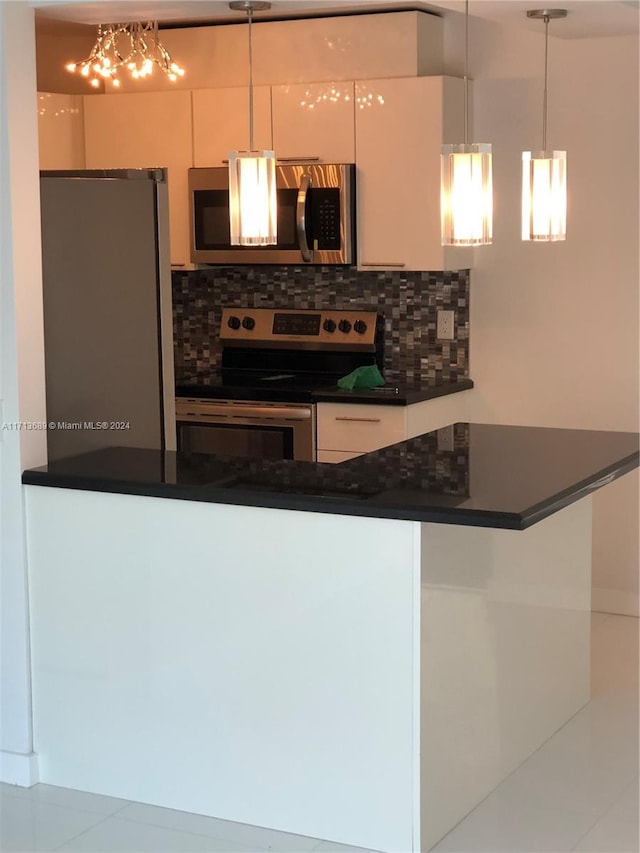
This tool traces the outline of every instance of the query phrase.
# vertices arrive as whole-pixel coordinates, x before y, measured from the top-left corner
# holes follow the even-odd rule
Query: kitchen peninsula
[[[637,434],[458,424],[336,465],[192,456],[124,448],[102,450],[25,472],[31,607],[34,734],[42,781],[386,851],[427,850],[589,699],[591,492],[638,466]]]

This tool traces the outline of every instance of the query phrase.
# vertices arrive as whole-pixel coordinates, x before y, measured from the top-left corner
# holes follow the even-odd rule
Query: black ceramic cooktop
[[[344,391],[337,387],[337,376],[333,374],[301,374],[282,371],[253,371],[249,373],[238,371],[213,372],[176,385],[176,397],[183,398],[249,400],[287,403],[330,402],[394,405],[407,405],[473,388],[473,381],[464,378],[451,382],[433,381],[407,382],[402,378],[390,376],[383,387],[366,390]]]
[[[205,399],[218,399],[251,400],[281,402],[313,402],[313,390],[325,387],[335,387],[336,376],[312,375],[306,376],[281,370],[271,371],[234,372],[230,371],[212,373],[193,381],[176,385],[176,397],[191,397]]]
[[[58,461],[23,473],[25,484],[242,505],[513,529],[524,529],[639,466],[638,434],[459,423],[336,465],[287,461],[240,459],[114,447]]]

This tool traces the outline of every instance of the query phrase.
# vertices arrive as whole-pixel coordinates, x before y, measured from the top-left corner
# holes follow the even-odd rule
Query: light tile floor
[[[592,659],[592,701],[501,784],[433,849],[433,853],[532,853],[578,851],[597,853],[639,853],[638,835],[638,619],[594,613]],[[307,853],[311,851],[362,851],[362,849],[68,789],[41,784],[29,789],[1,784],[0,789],[0,853],[33,853],[52,850],[86,853],[185,853],[192,851]]]

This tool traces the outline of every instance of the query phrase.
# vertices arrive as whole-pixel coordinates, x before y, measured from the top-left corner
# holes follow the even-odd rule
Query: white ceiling
[[[29,0],[31,6],[38,10],[38,16],[85,24],[93,24],[131,20],[156,20],[175,23],[206,22],[214,23],[245,20],[244,13],[230,12],[227,0]],[[568,18],[552,22],[549,34],[561,38],[581,38],[638,33],[640,0],[559,0],[550,4],[551,8],[561,7],[568,10]],[[294,17],[324,14],[343,14],[355,11],[381,11],[407,9],[419,9],[439,12],[445,16],[449,12],[464,12],[465,0],[435,0],[431,2],[402,2],[398,0],[273,0],[270,13],[256,13],[254,20],[263,20],[272,17]],[[545,8],[545,3],[534,0],[470,0],[469,11],[472,15],[504,24],[540,30],[543,22],[526,19],[526,9]]]

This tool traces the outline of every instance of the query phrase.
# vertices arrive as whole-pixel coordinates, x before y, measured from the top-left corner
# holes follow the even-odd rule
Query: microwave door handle
[[[303,175],[301,179],[297,197],[296,212],[296,223],[299,247],[303,261],[308,262],[312,261],[312,253],[308,245],[306,235],[306,201],[307,193],[311,185],[311,178],[307,175]]]

